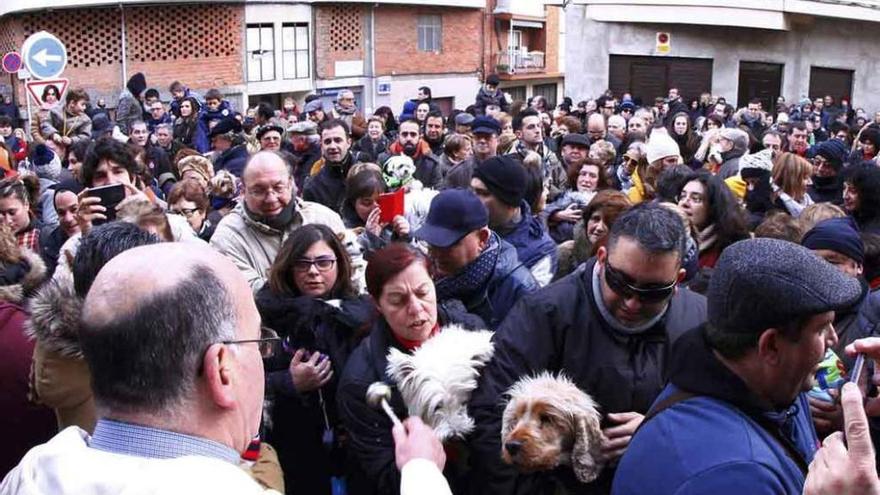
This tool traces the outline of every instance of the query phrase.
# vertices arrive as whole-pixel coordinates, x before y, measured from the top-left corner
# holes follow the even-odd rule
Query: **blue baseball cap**
[[[444,248],[452,246],[468,234],[488,225],[488,214],[486,208],[473,192],[468,189],[447,189],[437,194],[431,202],[427,217],[422,226],[414,233],[415,237],[422,240],[435,247]]]

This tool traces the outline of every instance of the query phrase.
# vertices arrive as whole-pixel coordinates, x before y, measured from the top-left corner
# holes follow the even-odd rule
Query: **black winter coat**
[[[330,476],[345,472],[345,460],[339,439],[343,437],[335,404],[336,387],[349,356],[369,326],[374,314],[373,304],[365,297],[342,300],[341,309],[336,309],[320,299],[304,296],[298,297],[274,293],[267,284],[257,294],[255,299],[264,324],[286,339],[289,353],[266,362],[267,394],[271,423],[266,440],[276,448],[289,493],[331,494]],[[321,395],[316,391],[300,393],[294,389],[288,369],[293,351],[300,348],[325,354],[331,361],[335,377],[321,389]],[[321,436],[325,433],[324,411],[337,441],[332,450],[323,445]],[[321,398],[324,402],[322,412]]]
[[[439,189],[443,182],[442,168],[437,157],[430,154],[425,154],[414,160],[416,169],[413,177],[421,182],[425,188],[432,189]],[[387,151],[378,158],[378,164],[383,165],[393,155]]]
[[[341,165],[331,165],[325,162],[318,174],[306,179],[303,191],[303,200],[316,202],[338,212],[345,196],[345,180],[348,172],[353,165],[363,160],[361,154],[350,152]]]
[[[373,141],[368,135],[365,135],[352,146],[352,150],[362,153],[364,156],[366,161],[375,162],[381,154],[385,153],[390,142],[387,137],[383,136],[377,141]]]
[[[349,435],[350,452],[357,459],[364,479],[348,483],[348,494],[353,495],[400,495],[400,472],[395,463],[394,443],[391,431],[393,425],[383,411],[369,407],[365,400],[367,388],[374,382],[383,381],[391,387],[392,395],[389,405],[399,417],[406,418],[409,412],[395,383],[386,373],[388,350],[393,347],[403,352],[409,352],[398,343],[384,319],[380,319],[374,326],[370,334],[351,354],[338,386],[337,399],[339,415]],[[450,323],[459,323],[470,329],[479,329],[472,321],[468,321],[468,315],[458,312],[443,313],[438,306],[438,318],[441,327]],[[450,469],[447,462],[447,478]]]
[[[491,276],[481,288],[471,293],[453,294],[455,298],[463,303],[469,312],[478,316],[487,324],[489,329],[494,330],[501,322],[516,302],[524,296],[538,290],[540,286],[526,266],[519,260],[515,247],[503,240],[496,234],[492,233],[499,244],[498,248],[500,251]]]
[[[547,474],[519,475],[501,461],[500,426],[504,405],[503,394],[520,378],[546,370],[554,373],[562,371],[597,402],[603,414],[633,411],[644,414],[665,386],[668,350],[679,335],[706,321],[706,302],[704,297],[680,288],[670,301],[666,314],[655,326],[640,334],[625,335],[611,328],[599,314],[592,288],[594,258],[564,279],[520,299],[494,335],[495,353],[493,359],[483,371],[479,386],[468,405],[477,427],[471,437],[473,469],[482,476],[477,482],[475,493],[510,494],[528,494],[553,493],[555,477]],[[553,471],[572,493],[609,493],[614,469],[606,469],[597,481],[588,485],[577,483],[568,467]]]

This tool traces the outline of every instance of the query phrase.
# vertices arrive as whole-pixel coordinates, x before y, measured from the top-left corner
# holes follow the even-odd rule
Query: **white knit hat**
[[[771,172],[773,165],[772,149],[766,149],[756,153],[743,155],[740,161],[740,171],[747,169],[755,169],[764,170],[768,172]]]
[[[651,134],[650,138],[646,146],[646,150],[647,160],[649,164],[653,163],[658,160],[671,156],[676,156],[681,157],[679,145],[665,132],[654,130]]]

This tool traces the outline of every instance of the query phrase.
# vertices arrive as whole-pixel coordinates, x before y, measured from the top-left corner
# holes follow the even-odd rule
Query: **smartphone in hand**
[[[868,372],[866,369],[867,362],[864,354],[858,354],[851,371],[849,381],[857,385],[861,393],[863,398],[867,398],[868,388]]]
[[[100,205],[107,209],[104,213],[107,219],[92,222],[95,225],[99,225],[108,221],[112,221],[116,219],[116,207],[125,197],[125,187],[121,184],[110,184],[112,185],[101,186],[89,189],[87,195],[100,198]]]

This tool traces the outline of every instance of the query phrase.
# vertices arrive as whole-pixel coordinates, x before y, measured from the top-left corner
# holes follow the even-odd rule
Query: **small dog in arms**
[[[474,421],[467,413],[467,404],[473,391],[476,387],[480,371],[491,358],[495,350],[491,341],[493,331],[468,331],[455,324],[441,329],[439,333],[425,342],[410,355],[393,348],[388,353],[387,373],[396,383],[410,415],[418,416],[433,429],[441,441],[453,438],[464,438],[474,428]]]
[[[586,483],[596,480],[603,467],[600,455],[602,436],[600,425],[601,416],[595,403],[589,395],[579,389],[570,379],[563,375],[554,376],[547,371],[536,376],[522,378],[509,389],[507,394],[510,398],[503,413],[501,435],[503,460],[523,472],[550,471],[561,465],[570,465],[578,481]]]

